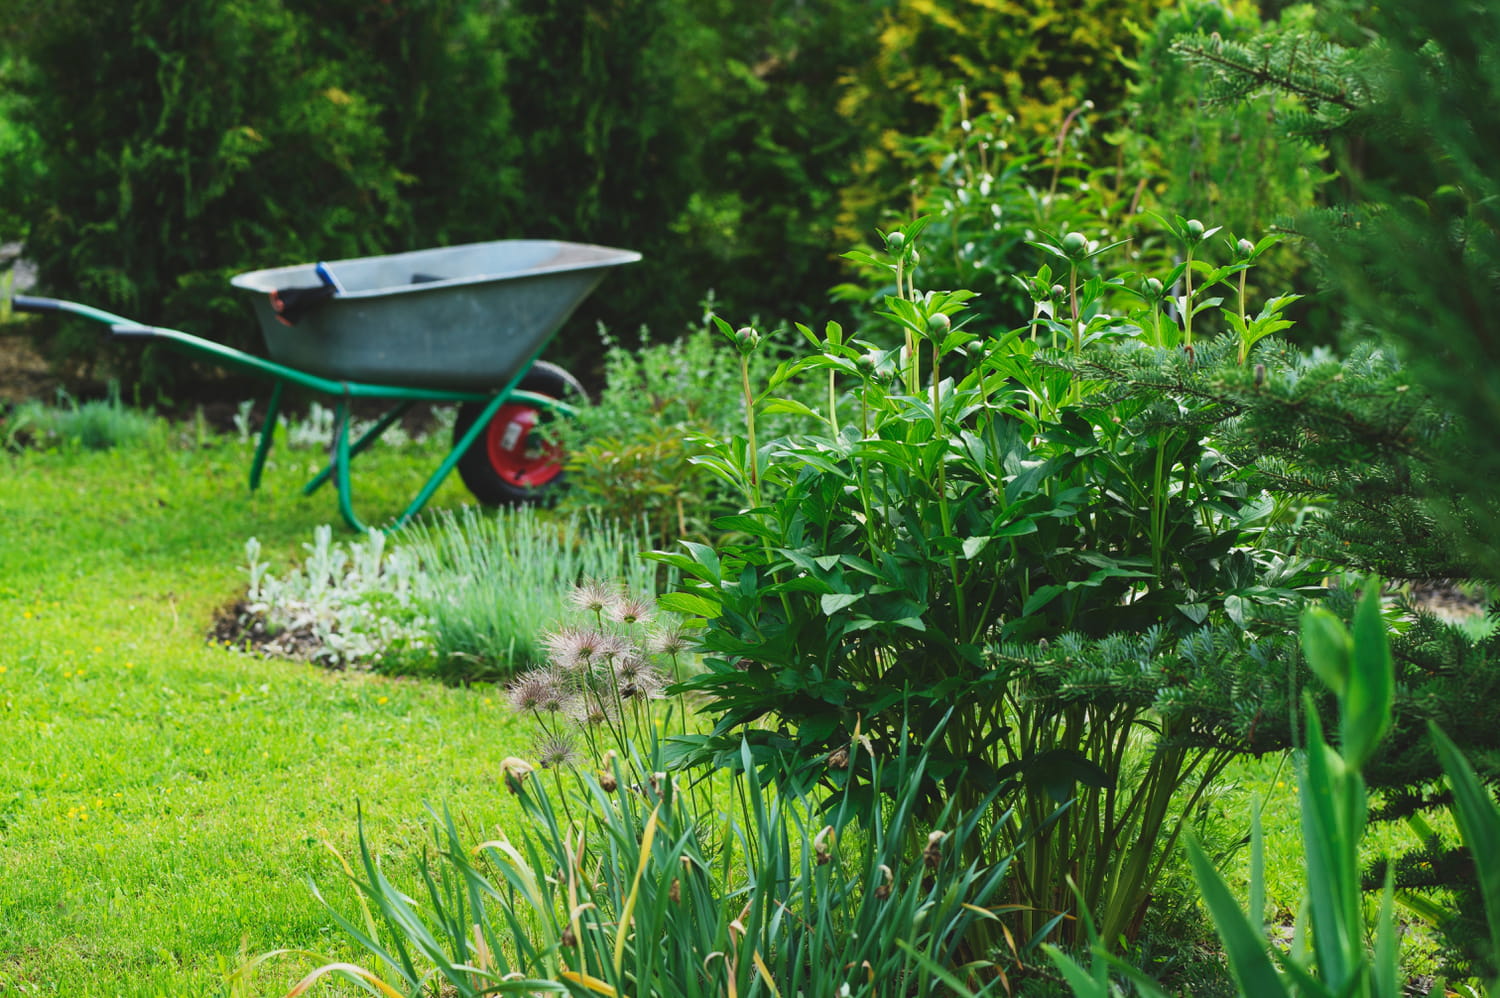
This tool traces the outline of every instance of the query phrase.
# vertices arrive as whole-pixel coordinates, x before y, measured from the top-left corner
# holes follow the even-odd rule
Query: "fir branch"
[[[1173,41],[1172,51],[1192,63],[1210,66],[1220,71],[1219,81],[1225,88],[1224,100],[1234,100],[1259,90],[1286,92],[1308,101],[1317,109],[1327,104],[1353,114],[1365,105],[1354,97],[1355,90],[1350,81],[1331,72],[1342,60],[1344,50],[1300,34],[1267,37],[1258,56],[1249,46],[1214,35],[1190,35]],[[1297,69],[1298,56],[1305,56],[1313,72]],[[1304,46],[1314,49],[1311,53],[1302,50]]]

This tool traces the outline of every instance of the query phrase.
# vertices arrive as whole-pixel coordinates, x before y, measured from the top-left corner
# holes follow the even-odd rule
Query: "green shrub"
[[[654,342],[644,336],[639,347],[629,348],[605,334],[605,386],[594,404],[587,405],[557,431],[566,450],[569,490],[563,499],[564,507],[590,510],[622,522],[647,524],[653,546],[665,545],[680,537],[707,538],[714,517],[736,511],[742,498],[694,460],[701,452],[700,438],[724,433],[744,420],[744,398],[735,388],[740,376],[737,357],[724,347],[708,321],[672,342]],[[783,351],[770,348],[757,354],[752,375],[757,381],[769,376]],[[782,416],[780,425],[790,430],[792,416]]]
[[[667,267],[686,279],[690,292],[712,291],[727,311],[776,317],[826,313],[825,293],[843,274],[838,257],[827,248],[841,244],[834,234],[841,190],[849,184],[869,138],[861,118],[845,114],[833,98],[877,51],[881,5],[859,0],[827,0],[814,6],[794,0],[694,0],[680,5],[681,45],[691,58],[682,83],[683,112],[697,125],[699,138],[691,198],[672,227],[676,245]]]
[[[1355,411],[1360,421],[1399,408],[1390,392],[1425,393],[1442,401],[1447,429],[1435,440],[1421,432],[1386,438],[1395,451],[1413,453],[1413,462],[1394,462],[1372,489],[1346,489],[1350,508],[1368,508],[1342,532],[1351,567],[1405,580],[1500,578],[1500,552],[1492,526],[1500,512],[1500,451],[1493,446],[1500,325],[1491,290],[1500,252],[1495,215],[1497,141],[1490,120],[1500,89],[1496,45],[1497,11],[1484,4],[1370,6],[1339,4],[1320,8],[1317,20],[1292,21],[1251,39],[1198,34],[1178,39],[1174,48],[1203,74],[1203,92],[1234,113],[1247,94],[1275,94],[1278,126],[1292,139],[1328,149],[1341,181],[1324,189],[1326,206],[1300,216],[1345,337],[1376,344],[1402,370],[1403,383],[1368,398]],[[1430,717],[1446,727],[1492,789],[1500,776],[1492,730],[1476,727],[1462,705],[1479,702],[1496,686],[1492,641],[1476,642],[1428,622],[1398,645],[1402,685],[1424,692],[1399,718],[1389,766],[1378,762],[1365,774],[1372,787],[1389,795],[1392,818],[1432,805],[1438,771],[1420,723]],[[1422,849],[1397,863],[1398,888],[1452,890],[1471,914],[1479,908],[1472,873]],[[1500,963],[1471,916],[1453,921],[1458,961],[1490,975]]]
[[[1135,28],[1140,52],[1131,60],[1130,111],[1120,140],[1130,143],[1131,155],[1147,157],[1138,168],[1151,174],[1150,197],[1170,211],[1189,217],[1211,218],[1237,233],[1264,233],[1279,227],[1296,230],[1296,219],[1319,201],[1320,192],[1332,178],[1323,147],[1288,137],[1278,118],[1297,105],[1297,97],[1255,91],[1236,97],[1237,114],[1215,113],[1216,98],[1197,70],[1172,52],[1173,43],[1189,32],[1245,41],[1264,29],[1257,9],[1247,4],[1191,3],[1163,10],[1153,21]],[[1306,247],[1288,239],[1258,263],[1256,277],[1264,288],[1310,289],[1311,279],[1304,274]],[[1275,24],[1289,31],[1311,14],[1311,7],[1301,6],[1282,11]]]
[[[1011,116],[994,112],[971,112],[962,89],[933,133],[903,142],[917,164],[935,161],[936,166],[913,172],[911,209],[923,222],[920,256],[911,256],[907,278],[926,288],[965,289],[978,294],[968,305],[969,323],[992,328],[1010,328],[1054,311],[1052,280],[1038,283],[1017,279],[1037,255],[1033,242],[1079,233],[1097,248],[1131,238],[1131,257],[1143,269],[1162,262],[1164,246],[1157,224],[1143,212],[1150,203],[1141,196],[1146,174],[1123,166],[1096,167],[1089,158],[1091,152],[1080,139],[1093,115],[1088,110],[1068,117],[1056,134],[1037,138],[1017,128]],[[884,245],[849,252],[860,281],[837,287],[839,296],[862,303],[866,312],[878,310],[886,295],[893,293],[891,269],[883,262]],[[1100,273],[1092,253],[1082,269],[1085,279]]]
[[[1035,241],[1066,289],[1054,312],[1010,332],[985,335],[966,328],[969,292],[919,292],[910,285],[913,234],[921,223],[898,232],[884,261],[901,293],[886,298],[886,318],[905,343],[882,350],[831,325],[802,360],[778,369],[764,395],[747,393],[746,432],[715,441],[703,461],[744,494],[745,512],[717,521],[727,539],[657,556],[690,581],[665,604],[706,617],[706,671],[684,685],[703,696],[718,726],[700,745],[703,755],[731,765],[745,724],[768,776],[816,778],[827,773],[829,756],[859,729],[878,752],[894,752],[904,716],[917,731],[942,730],[929,745],[928,807],[1003,790],[1021,817],[1013,884],[1027,938],[1071,904],[1061,871],[1071,871],[1112,940],[1132,930],[1186,812],[1232,753],[1284,747],[1297,668],[1289,614],[1318,589],[1319,572],[1281,550],[1271,529],[1289,510],[1252,485],[1251,470],[1226,460],[1211,435],[1228,411],[1204,386],[1172,391],[1167,369],[1210,385],[1243,368],[1244,336],[1208,336],[1204,311],[1235,266],[1186,261],[1158,283],[1185,285],[1178,314],[1113,278],[1081,280],[1077,271],[1101,250],[1073,232],[1056,243]],[[1123,363],[1130,357],[1155,368],[1157,380],[1135,392],[1117,392],[1079,365]],[[799,410],[811,429],[788,437],[764,433],[759,411]],[[826,407],[780,400],[782,385],[798,375],[828,390]],[[1169,236],[1205,256],[1212,229],[1175,220]],[[725,327],[748,368],[756,337]],[[1105,304],[1132,299],[1137,309],[1120,315]],[[1268,340],[1252,346],[1255,361],[1270,357]]]
[[[349,255],[379,248],[404,222],[398,175],[377,122],[378,109],[349,86],[341,66],[316,60],[306,49],[307,19],[283,4],[133,1],[107,4],[21,3],[5,25],[15,83],[14,122],[34,134],[40,161],[28,181],[8,175],[0,186],[7,211],[30,219],[27,253],[37,262],[44,291],[245,345],[254,325],[244,321],[243,304],[232,300],[226,278],[237,270],[288,260]],[[180,365],[158,351],[100,345],[98,334],[73,324],[35,323],[47,356],[83,360],[150,387],[167,388]]]
[[[1306,884],[1290,946],[1269,943],[1264,932],[1264,855],[1258,814],[1253,818],[1248,906],[1242,907],[1201,847],[1190,841],[1188,850],[1195,877],[1219,935],[1241,996],[1252,998],[1303,995],[1348,995],[1357,998],[1393,998],[1406,992],[1398,961],[1398,926],[1391,878],[1386,877],[1372,930],[1362,902],[1359,847],[1367,827],[1367,789],[1362,770],[1393,725],[1397,683],[1376,580],[1365,589],[1350,629],[1326,611],[1312,609],[1302,618],[1301,643],[1310,665],[1338,702],[1338,739],[1329,738],[1309,695],[1305,747],[1299,752],[1298,783],[1307,871]],[[1481,923],[1492,944],[1500,948],[1500,809],[1455,744],[1434,724],[1428,731],[1453,797],[1451,807],[1477,872],[1479,902],[1469,914]],[[1112,971],[1123,973],[1146,998],[1164,998],[1164,993],[1146,975],[1107,953],[1096,940],[1089,970],[1052,948],[1048,952],[1078,998],[1108,998],[1120,992],[1109,981]],[[1485,993],[1465,986],[1465,994]],[[1443,983],[1443,993],[1457,993]]]

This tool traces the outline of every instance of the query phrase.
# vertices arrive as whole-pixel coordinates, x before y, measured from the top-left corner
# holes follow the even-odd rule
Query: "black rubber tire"
[[[556,446],[543,449],[531,437],[531,430],[555,417],[555,412],[517,401],[505,403],[458,461],[457,469],[466,487],[481,503],[492,506],[547,503],[555,500],[566,478],[561,469],[563,456]],[[572,404],[588,401],[582,385],[566,369],[538,360],[522,379],[517,388]],[[468,431],[485,407],[480,403],[462,403],[452,432],[455,445]],[[541,481],[527,482],[527,478],[539,477]]]

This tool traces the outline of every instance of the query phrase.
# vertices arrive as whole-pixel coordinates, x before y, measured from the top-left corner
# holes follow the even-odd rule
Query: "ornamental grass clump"
[[[498,680],[511,676],[549,657],[542,636],[567,614],[567,593],[585,578],[625,579],[633,593],[654,594],[654,567],[633,556],[646,545],[637,528],[597,516],[556,516],[526,507],[488,512],[470,507],[411,529],[408,543],[423,567],[428,583],[423,592],[422,607],[431,622],[436,674],[450,681]]]
[[[563,993],[581,998],[782,998],[798,995],[867,996],[898,994],[919,998],[949,993],[957,983],[988,994],[1007,987],[1007,975],[970,940],[975,929],[1004,913],[998,900],[1008,864],[973,860],[972,840],[993,835],[978,814],[950,806],[935,814],[937,828],[918,820],[915,808],[928,760],[911,738],[906,752],[879,760],[855,741],[847,745],[847,790],[825,803],[791,793],[774,794],[748,774],[716,779],[711,796],[690,792],[657,753],[598,757],[566,784],[541,781],[527,759],[507,759],[496,788],[518,801],[525,819],[480,837],[449,813],[433,818],[430,847],[404,876],[380,861],[361,831],[359,858],[344,868],[359,898],[354,914],[329,905],[330,915],[360,955],[351,961],[280,950],[257,958],[235,974],[238,984],[293,956],[313,964],[287,994],[302,994],[320,979],[340,980],[379,994],[405,996]],[[872,782],[909,790],[894,803],[862,792]]]
[[[163,425],[151,413],[126,406],[121,401],[118,382],[110,382],[106,398],[80,402],[62,390],[57,392],[57,404],[50,405],[34,400],[20,403],[8,414],[0,413],[0,443],[7,449],[29,448],[39,450],[82,451],[101,451],[144,442],[154,434],[163,432]]]

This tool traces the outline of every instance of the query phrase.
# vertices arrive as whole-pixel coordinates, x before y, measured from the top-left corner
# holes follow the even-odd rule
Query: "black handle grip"
[[[19,295],[12,297],[12,309],[17,312],[31,312],[38,313],[60,311],[63,307],[57,299]]]
[[[149,338],[158,335],[155,327],[136,324],[113,324],[109,327],[113,336],[124,338]]]

